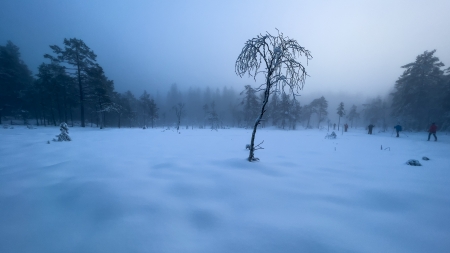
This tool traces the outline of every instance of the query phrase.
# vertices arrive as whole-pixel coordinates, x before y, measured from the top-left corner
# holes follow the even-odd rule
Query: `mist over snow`
[[[229,1],[225,2],[195,1],[157,1],[129,3],[124,2],[86,1],[61,2],[47,0],[39,1],[27,0],[23,1],[3,0],[0,12],[0,45],[11,39],[21,50],[23,58],[35,75],[39,64],[45,61],[41,56],[51,52],[49,45],[60,45],[65,37],[82,39],[98,56],[98,61],[121,93],[130,90],[135,93],[140,93],[144,90],[165,92],[167,87],[174,82],[185,88],[192,86],[208,86],[221,87],[231,85],[237,89],[247,84],[253,84],[253,80],[237,78],[234,71],[234,63],[245,41],[265,32],[276,33],[275,27],[286,35],[295,39],[312,53],[313,57],[307,68],[309,75],[305,92],[337,92],[362,93],[368,95],[383,93],[390,89],[402,71],[399,67],[412,61],[417,54],[436,49],[443,63],[450,63],[450,50],[447,42],[450,37],[450,31],[446,26],[450,21],[447,11],[450,7],[447,0],[413,1],[402,0],[369,2],[365,1],[321,1],[307,2],[290,0],[274,1]]]

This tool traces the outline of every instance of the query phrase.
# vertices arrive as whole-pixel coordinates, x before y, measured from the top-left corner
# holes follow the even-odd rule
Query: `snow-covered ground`
[[[255,151],[260,162],[250,163],[245,160],[248,154],[244,144],[249,143],[250,130],[232,129],[215,131],[196,129],[182,130],[180,135],[173,130],[151,129],[122,129],[70,128],[73,141],[47,144],[60,130],[54,127],[31,129],[16,125],[15,129],[0,129],[0,253],[41,252],[247,252],[450,252],[450,136],[438,132],[439,142],[426,141],[427,133],[407,133],[399,138],[391,137],[391,132],[367,135],[365,131],[351,129],[334,140],[324,139],[326,131],[314,130],[287,131],[272,129],[258,130],[257,141],[265,140],[263,150]],[[423,166],[415,167],[404,164],[409,159],[419,159]],[[422,161],[423,156],[430,157],[429,161]]]

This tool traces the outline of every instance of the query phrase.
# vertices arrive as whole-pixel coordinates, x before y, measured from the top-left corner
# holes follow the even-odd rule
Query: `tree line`
[[[116,91],[113,80],[109,79],[101,66],[96,60],[96,54],[80,39],[72,38],[63,40],[63,46],[51,45],[49,53],[44,55],[45,62],[38,67],[38,73],[33,75],[21,58],[19,48],[10,41],[0,48],[0,124],[20,122],[24,124],[55,125],[65,122],[71,125],[105,127],[172,127],[207,128],[216,129],[230,127],[252,127],[259,113],[265,94],[250,85],[246,85],[241,91],[235,91],[232,87],[214,88],[207,87],[199,88],[192,87],[186,90],[180,90],[176,84],[171,84],[167,94],[144,92],[138,96],[129,91],[121,93]],[[396,82],[392,93],[385,98],[377,97],[361,105],[346,105],[343,100],[336,109],[330,109],[324,96],[313,99],[310,103],[302,104],[299,98],[276,89],[267,102],[266,112],[260,122],[260,127],[274,126],[283,129],[295,129],[301,126],[307,128],[320,128],[332,124],[329,118],[338,118],[338,128],[344,121],[353,127],[357,124],[373,124],[386,129],[392,124],[399,122],[407,128],[414,130],[424,130],[430,122],[436,122],[443,129],[450,127],[450,68],[443,69],[444,65],[435,55],[435,51],[426,51],[417,57],[414,62],[402,66],[405,70]]]

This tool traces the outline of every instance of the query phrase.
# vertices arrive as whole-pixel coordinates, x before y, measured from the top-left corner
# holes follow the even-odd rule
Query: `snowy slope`
[[[391,133],[377,133],[368,136],[363,130],[351,130],[335,140],[323,139],[327,131],[311,130],[286,131],[271,129],[258,130],[257,141],[265,140],[263,149],[256,152],[260,162],[250,163],[245,160],[248,153],[245,149],[250,137],[250,130],[232,129],[215,131],[205,130],[182,130],[181,134],[160,129],[120,129],[70,128],[71,142],[46,144],[59,132],[58,128],[43,127],[30,130],[22,126],[14,129],[0,129],[0,252],[252,252],[450,252],[450,137],[438,132],[439,142],[426,142],[427,133],[408,133],[400,138],[390,137]],[[424,166],[416,167],[405,165],[407,159],[419,159]],[[422,156],[430,157],[431,161],[421,161]]]

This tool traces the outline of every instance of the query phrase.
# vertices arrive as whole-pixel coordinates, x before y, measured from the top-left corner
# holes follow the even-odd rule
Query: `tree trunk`
[[[61,107],[61,104],[58,96],[56,99],[57,108],[58,112],[59,123],[61,123],[63,121],[63,117],[62,117],[63,115]],[[59,96],[59,93],[56,94]]]
[[[72,108],[70,108],[70,111],[71,123],[72,128],[74,126],[73,119],[73,115]]]
[[[79,59],[78,46],[77,47],[76,51],[77,63],[77,73],[79,89],[80,104],[81,122],[81,127],[85,127],[85,123],[84,106],[84,102],[83,89],[81,77],[81,71]]]
[[[101,113],[98,113],[97,118],[97,123],[98,121],[97,126],[98,128],[99,126],[101,130],[103,127],[102,128],[103,123],[102,122],[102,118]]]
[[[52,108],[50,108],[52,119],[54,126],[56,126],[56,121],[54,113]]]
[[[65,90],[64,93],[64,99],[63,97],[64,101],[64,120],[66,124],[68,122],[67,111],[67,96]]]
[[[39,119],[38,121],[39,117],[38,110],[36,106],[34,109],[36,121],[36,125],[39,126]]]
[[[340,122],[340,118],[342,117],[339,117],[338,124],[338,130],[339,132]]]
[[[255,137],[257,129],[258,124],[259,125],[265,111],[265,107],[268,102],[270,94],[270,91],[271,85],[268,80],[270,80],[271,73],[270,71],[267,79],[266,88],[264,94],[264,100],[261,109],[260,114],[256,120],[254,125],[253,128],[250,146],[249,150],[250,150],[249,154],[248,161],[252,162],[257,160],[254,156],[254,148],[255,150],[254,143]]]
[[[318,129],[320,129],[321,117],[321,112],[319,112],[318,119]]]

